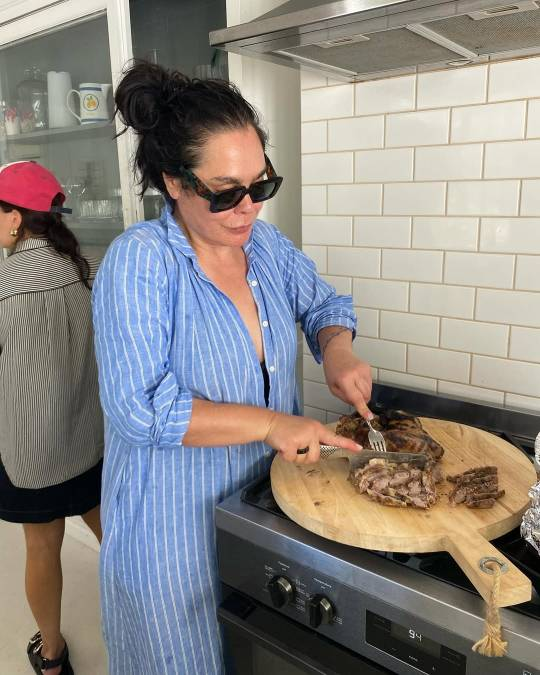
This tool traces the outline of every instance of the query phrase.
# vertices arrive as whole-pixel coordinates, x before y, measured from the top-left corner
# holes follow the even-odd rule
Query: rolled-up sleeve
[[[166,266],[156,244],[151,241],[142,241],[134,236],[120,238],[110,247],[97,275],[93,290],[93,306],[96,354],[98,364],[101,402],[108,421],[127,443],[140,446],[179,446],[189,425],[192,409],[192,393],[181,387],[169,366],[169,351],[172,329],[169,311],[169,292]]]
[[[354,340],[356,332],[356,318],[351,295],[337,295],[336,290],[319,276],[314,262],[306,255],[294,246],[292,242],[280,233],[276,232],[278,239],[279,260],[284,278],[287,295],[296,319],[300,323],[310,349],[316,361],[320,363],[322,359],[317,337],[320,330],[328,326],[344,326],[352,331]]]

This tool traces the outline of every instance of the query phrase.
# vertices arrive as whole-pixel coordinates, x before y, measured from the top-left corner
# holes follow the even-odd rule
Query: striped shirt
[[[234,304],[206,275],[185,235],[166,207],[160,219],[136,224],[113,242],[98,272],[93,297],[100,390],[106,421],[106,440],[102,503],[104,538],[101,550],[102,611],[111,675],[142,673],[149,675],[196,673],[214,675],[223,672],[220,637],[216,617],[219,589],[215,544],[214,509],[218,502],[268,469],[273,451],[262,442],[206,448],[186,446],[181,442],[190,422],[193,398],[265,407],[263,375],[252,339]],[[316,360],[321,360],[316,333],[328,325],[356,326],[350,295],[342,298],[316,274],[315,265],[273,226],[256,220],[251,237],[244,248],[248,264],[247,279],[257,305],[270,384],[269,408],[287,413],[298,412],[295,370],[297,344],[296,323],[300,322]]]
[[[0,264],[0,457],[10,481],[17,487],[37,489],[62,483],[83,473],[97,464],[103,453],[103,422],[98,395],[97,372],[94,353],[90,292],[81,281],[77,268],[72,261],[59,255],[46,239],[30,238],[18,243],[12,255]]]

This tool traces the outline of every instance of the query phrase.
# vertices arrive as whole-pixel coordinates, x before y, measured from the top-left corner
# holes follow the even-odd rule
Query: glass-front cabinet
[[[112,86],[123,65],[132,56],[129,26],[128,3],[120,2],[68,0],[62,3],[27,1],[17,3],[0,3],[0,45],[0,164],[33,159],[52,170],[64,187],[66,203],[74,212],[64,218],[77,236],[84,254],[101,258],[110,242],[128,225],[142,215],[135,192],[129,164],[134,139],[128,134],[115,138],[117,132],[113,118]],[[22,5],[26,5],[29,11],[21,16]]]

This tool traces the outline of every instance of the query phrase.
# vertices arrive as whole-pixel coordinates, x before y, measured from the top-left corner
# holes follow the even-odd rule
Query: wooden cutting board
[[[537,480],[533,466],[523,453],[508,442],[481,430],[452,422],[421,418],[423,428],[446,449],[442,462],[443,475],[456,474],[479,465],[497,465],[499,474],[499,484],[506,494],[490,509],[470,509],[462,505],[450,507],[447,497],[453,486],[445,481],[437,486],[440,497],[438,503],[428,510],[388,507],[372,501],[365,495],[358,494],[347,479],[349,471],[347,459],[330,459],[303,466],[284,461],[277,455],[271,467],[272,490],[277,504],[294,521],[303,527],[324,537],[342,543],[369,549],[415,553],[446,551],[450,553],[484,599],[488,601],[493,584],[493,575],[481,570],[479,564],[482,557],[493,556],[507,564],[509,568],[501,577],[498,607],[529,601],[532,591],[530,580],[488,542],[506,533],[518,525],[529,503],[528,490]]]

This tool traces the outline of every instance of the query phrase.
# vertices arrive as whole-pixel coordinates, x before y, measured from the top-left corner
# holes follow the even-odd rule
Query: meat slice
[[[366,466],[350,472],[349,479],[359,493],[366,493],[371,499],[384,505],[400,507],[412,506],[418,508],[427,509],[437,501],[434,478],[431,470],[428,466],[423,470],[410,466],[406,463],[398,463],[388,462],[384,459],[372,458]]]
[[[463,503],[470,508],[490,508],[495,504],[496,500],[504,496],[505,491],[499,489],[497,467],[493,466],[483,466],[470,469],[460,474],[447,476],[447,480],[455,485],[449,496],[449,501],[452,506]]]

